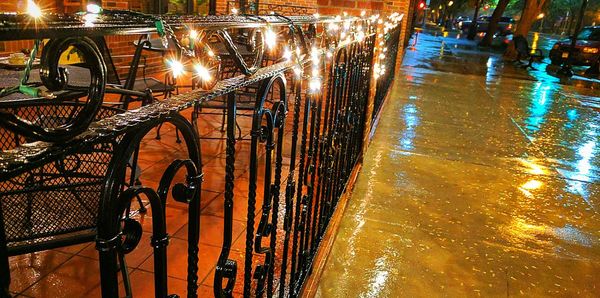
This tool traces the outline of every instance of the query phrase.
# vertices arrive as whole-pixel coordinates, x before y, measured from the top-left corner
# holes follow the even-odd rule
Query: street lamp
[[[540,21],[539,30],[541,32],[543,31],[544,23],[544,19],[545,15],[544,13],[540,13],[537,17],[538,20],[542,20]]]
[[[453,1],[449,1],[448,3],[448,7],[450,7],[455,3]]]

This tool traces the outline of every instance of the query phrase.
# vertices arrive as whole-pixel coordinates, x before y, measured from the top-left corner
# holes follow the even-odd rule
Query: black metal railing
[[[197,119],[203,104],[221,100],[226,111],[226,158],[223,209],[223,239],[213,283],[215,297],[232,297],[237,289],[245,297],[299,296],[338,200],[345,190],[350,176],[361,156],[374,98],[385,95],[394,73],[385,72],[386,83],[372,81],[376,63],[384,63],[377,54],[378,33],[384,34],[388,53],[397,49],[399,18],[386,19],[387,30],[376,19],[259,16],[151,16],[122,11],[106,11],[97,16],[46,16],[44,25],[33,29],[30,17],[21,15],[0,15],[0,40],[51,38],[42,49],[41,81],[34,83],[21,79],[15,87],[0,89],[0,255],[0,296],[7,296],[10,279],[8,256],[95,239],[100,258],[102,297],[119,297],[119,271],[123,276],[125,293],[132,296],[126,268],[126,254],[135,249],[141,239],[141,226],[132,215],[131,203],[144,196],[149,202],[152,213],[152,237],[155,296],[168,297],[167,277],[169,236],[166,231],[165,203],[171,192],[173,199],[188,205],[187,258],[187,297],[197,297],[200,224],[200,193],[203,175]],[[130,94],[107,86],[106,54],[99,43],[104,35],[157,34],[182,62],[181,67],[211,66],[194,79],[196,89],[128,111],[107,107],[103,100],[109,93]],[[138,183],[136,164],[142,140],[147,132],[168,122],[176,127],[185,144],[181,159],[174,159],[162,175],[156,189]],[[59,55],[72,44],[81,52],[91,83],[73,86],[67,71],[58,64]],[[236,143],[247,141],[236,138],[237,110],[244,95],[253,97],[249,156],[236,154]],[[243,258],[231,256],[234,203],[248,206]],[[239,159],[249,159],[248,188],[239,190],[235,173]],[[186,119],[179,112],[193,109],[191,119]],[[240,194],[246,200],[234,200]],[[71,205],[61,206],[63,200]]]

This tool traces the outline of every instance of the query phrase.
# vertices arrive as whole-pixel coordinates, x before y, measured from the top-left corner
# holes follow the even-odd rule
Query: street
[[[421,32],[415,46],[407,49],[403,64],[386,103],[373,141],[366,154],[363,167],[344,215],[317,290],[317,297],[496,297],[519,296],[598,297],[600,289],[600,101],[597,81],[580,78],[562,81],[546,72],[546,64],[535,63],[536,70],[526,70],[509,62],[503,62],[501,55],[479,50],[466,40],[439,32]],[[540,49],[552,47],[552,38],[538,36]]]

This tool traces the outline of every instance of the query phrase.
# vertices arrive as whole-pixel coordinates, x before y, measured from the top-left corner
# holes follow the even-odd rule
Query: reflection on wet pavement
[[[557,79],[539,72],[531,72],[501,64],[497,55],[480,52],[446,41],[453,38],[421,34],[416,49],[409,50],[382,114],[374,139],[365,156],[364,165],[343,218],[317,291],[317,297],[351,297],[524,296],[596,297],[600,294],[600,122],[598,91],[571,85],[559,85]]]

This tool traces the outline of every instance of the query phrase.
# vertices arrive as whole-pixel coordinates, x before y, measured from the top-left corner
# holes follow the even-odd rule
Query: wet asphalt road
[[[600,98],[597,82],[575,79],[563,84],[546,72],[543,64],[536,65],[537,71],[527,71],[508,63],[503,63],[499,55],[479,51],[467,42],[454,36],[420,34],[416,46],[408,50],[385,107],[374,139],[366,154],[363,166],[318,287],[317,297],[504,297],[511,296],[600,297]],[[542,36],[541,47],[548,47],[552,40]]]

